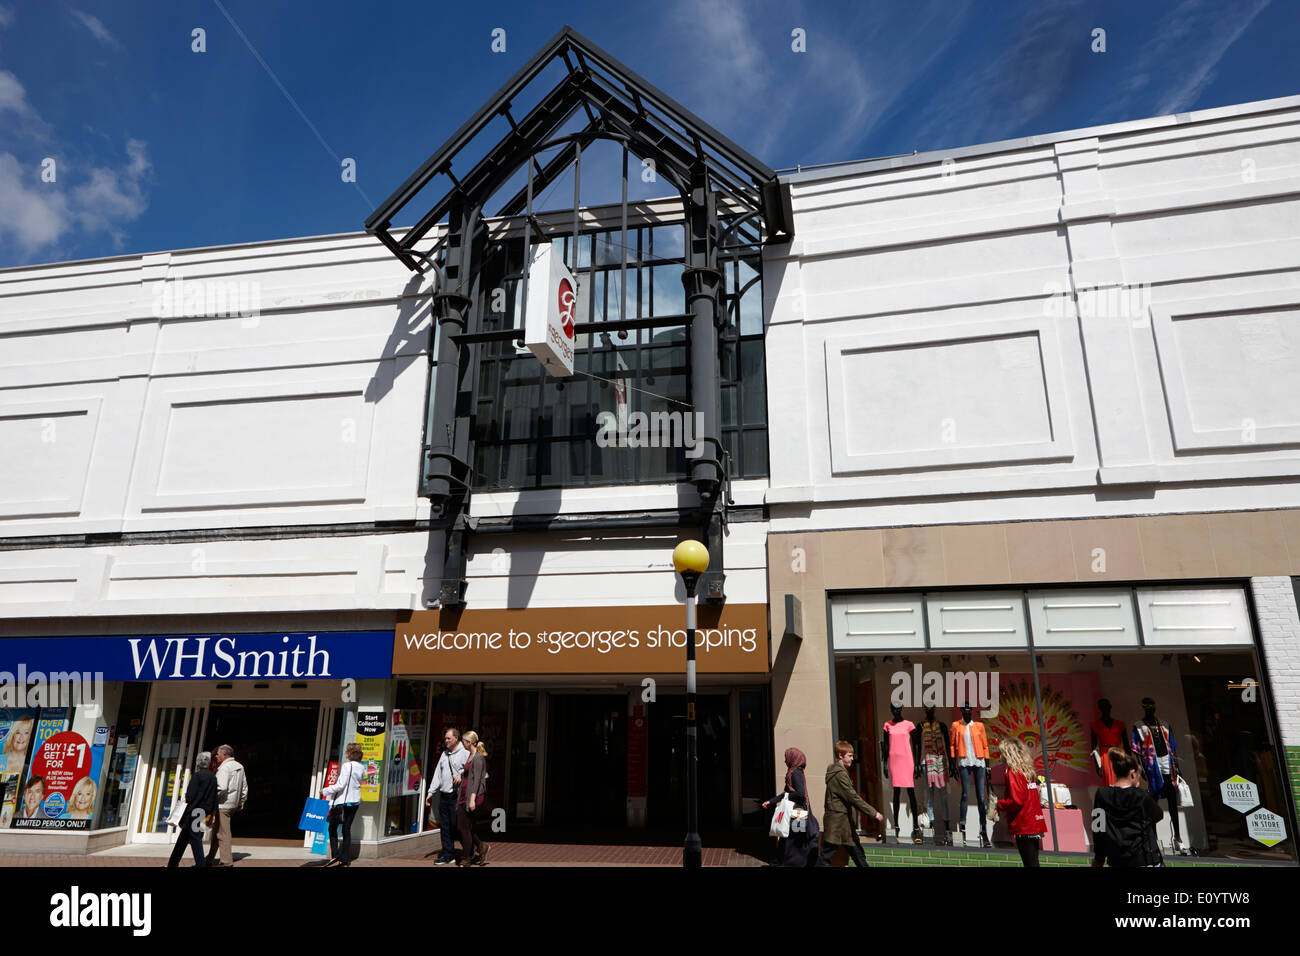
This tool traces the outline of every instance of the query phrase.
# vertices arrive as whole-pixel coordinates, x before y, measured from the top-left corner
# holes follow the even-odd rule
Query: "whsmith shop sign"
[[[562,674],[656,674],[681,672],[685,665],[686,635],[683,606],[650,606],[542,608],[505,610],[417,611],[398,623],[394,634],[393,671],[395,675]],[[697,666],[700,673],[767,673],[769,660],[766,604],[727,605],[720,610],[706,605],[699,608],[696,641]]]
[[[94,673],[105,681],[327,679],[391,677],[392,633],[388,631],[341,632],[67,637],[0,639],[0,671],[16,673],[21,669],[27,675],[75,670]]]

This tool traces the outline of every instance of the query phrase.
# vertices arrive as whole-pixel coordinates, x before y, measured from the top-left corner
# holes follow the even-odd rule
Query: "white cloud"
[[[0,112],[11,110],[21,115],[26,115],[31,110],[26,100],[25,89],[12,72],[0,70]]]
[[[40,183],[39,170],[24,170],[17,159],[11,153],[0,153],[0,240],[15,242],[26,255],[55,242],[69,229],[70,218],[68,213],[66,196],[51,185]],[[27,186],[23,180],[31,180],[32,186]]]
[[[915,130],[916,148],[922,151],[955,147],[986,141],[1033,123],[1063,95],[1073,80],[1079,48],[1071,55],[1062,49],[1056,38],[1078,31],[1079,0],[1067,0],[1054,6],[1043,6],[1017,20],[1013,31],[992,55],[965,74],[953,76],[949,83],[916,111],[921,118]]]
[[[36,110],[28,101],[26,91],[22,84],[12,72],[0,70],[0,119],[5,121],[0,127],[0,132],[6,133],[5,140],[31,143],[48,139],[51,129],[48,123],[41,119]]]
[[[97,17],[75,8],[71,11],[98,41],[108,46],[116,48],[120,46],[119,42]]]
[[[1181,0],[1150,33],[1140,55],[1125,61],[1124,75],[1116,85],[1120,95],[1107,102],[1105,112],[1094,113],[1094,121],[1122,119],[1169,114],[1190,109],[1213,80],[1218,66],[1228,51],[1272,0],[1256,0],[1252,3],[1223,6],[1203,0]]]
[[[21,163],[12,153],[0,152],[0,243],[16,245],[23,257],[27,258],[57,243],[66,236],[82,233],[107,232],[120,247],[124,238],[120,227],[142,215],[148,204],[143,187],[151,167],[145,142],[129,139],[126,148],[128,160],[124,167],[91,166],[83,179],[67,161],[56,165],[57,179],[54,183],[42,182],[40,163]],[[70,179],[78,180],[70,188],[64,184]]]
[[[14,20],[14,14],[11,8],[0,5],[0,27],[8,27]]]
[[[763,161],[825,162],[844,159],[843,153],[865,140],[872,128],[896,108],[901,96],[941,56],[958,35],[968,7],[945,2],[908,10],[906,26],[911,32],[900,41],[893,22],[883,28],[873,15],[851,25],[843,22],[844,14],[820,15],[811,10],[727,0],[709,5],[704,15],[692,0],[678,0],[674,8],[674,35],[682,38],[690,68],[680,99]],[[714,115],[708,105],[718,103],[753,104],[727,115]],[[792,31],[796,26],[806,30],[806,52],[794,53]]]
[[[27,100],[24,86],[12,72],[0,70],[0,116],[9,112],[19,117],[20,140],[28,145],[28,153],[21,160],[10,151],[0,152],[0,246],[7,254],[14,245],[24,260],[54,245],[66,236],[81,233],[107,232],[120,247],[124,237],[120,227],[142,215],[148,204],[143,187],[151,169],[146,142],[130,138],[125,145],[127,161],[124,166],[80,164],[77,159],[33,153],[32,140],[44,138],[49,127]],[[49,157],[54,160],[55,181],[47,182],[43,180],[44,164]]]
[[[1272,0],[1258,0],[1236,25],[1228,25],[1229,29],[1223,30],[1225,17],[1220,12],[1217,25],[1218,29],[1206,32],[1210,41],[1199,54],[1197,65],[1185,81],[1166,95],[1158,111],[1160,115],[1181,111],[1191,106],[1214,78],[1214,70],[1230,48],[1240,37],[1255,19],[1269,4]]]
[[[97,167],[90,169],[89,180],[71,189],[70,211],[86,231],[107,231],[119,238],[116,224],[138,218],[147,206],[142,187],[143,180],[151,167],[147,154],[146,144],[137,140],[129,140],[126,147],[130,162],[123,169]]]

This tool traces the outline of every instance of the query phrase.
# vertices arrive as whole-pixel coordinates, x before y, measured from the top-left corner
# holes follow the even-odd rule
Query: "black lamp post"
[[[698,829],[698,794],[695,633],[696,627],[696,589],[700,576],[708,567],[709,555],[706,547],[698,541],[689,540],[678,544],[673,553],[674,568],[681,575],[686,591],[686,610],[687,630],[686,691],[687,703],[686,726],[687,832],[684,845],[683,864],[684,868],[698,868],[702,866],[702,844]]]

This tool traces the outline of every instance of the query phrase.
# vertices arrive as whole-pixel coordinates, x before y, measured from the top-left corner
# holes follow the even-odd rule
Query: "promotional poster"
[[[3,786],[3,798],[0,804],[0,828],[10,827],[18,803],[20,777],[25,766],[36,724],[38,709],[0,709],[0,782]]]
[[[381,778],[385,755],[385,717],[383,709],[359,710],[357,720],[357,743],[361,747],[365,766],[361,789],[361,801],[366,802],[378,802],[381,786]]]
[[[98,793],[97,783],[104,747],[91,746],[82,735],[71,731],[60,731],[45,739],[34,752],[23,793],[23,807],[20,817],[12,823],[15,828],[70,829],[89,829],[93,819]]]

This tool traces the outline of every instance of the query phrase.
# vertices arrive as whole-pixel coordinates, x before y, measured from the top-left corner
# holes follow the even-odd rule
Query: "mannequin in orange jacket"
[[[961,777],[962,791],[958,823],[960,829],[965,832],[967,809],[971,787],[973,782],[977,801],[980,825],[980,846],[987,848],[992,846],[987,834],[986,777],[988,770],[988,755],[986,734],[983,723],[973,719],[971,705],[962,705],[962,720],[953,726],[951,735],[950,756],[954,757]],[[965,738],[968,726],[971,733],[971,747],[968,753]]]

